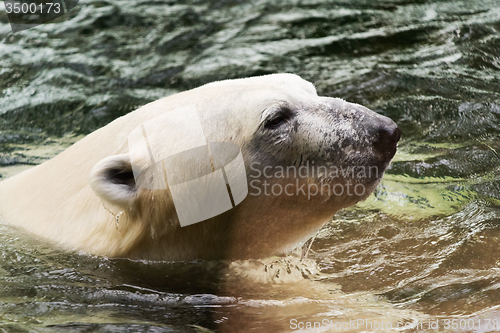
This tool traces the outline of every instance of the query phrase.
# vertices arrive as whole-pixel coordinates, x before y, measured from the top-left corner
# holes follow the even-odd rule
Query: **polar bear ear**
[[[136,197],[137,189],[128,153],[106,157],[95,165],[90,174],[90,185],[94,192],[101,198],[105,200],[109,203],[124,209],[130,208]]]

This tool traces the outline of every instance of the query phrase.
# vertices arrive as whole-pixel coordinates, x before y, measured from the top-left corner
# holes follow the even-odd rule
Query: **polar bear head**
[[[336,98],[318,96],[313,85],[297,76],[288,73],[216,82],[151,103],[124,117],[120,130],[110,129],[121,143],[117,151],[98,162],[90,173],[90,185],[111,212],[120,213],[120,228],[141,230],[125,255],[159,259],[230,258],[263,257],[283,251],[310,237],[339,210],[366,198],[375,188],[394,155],[401,132],[393,121],[362,106]],[[187,217],[190,222],[181,223]]]

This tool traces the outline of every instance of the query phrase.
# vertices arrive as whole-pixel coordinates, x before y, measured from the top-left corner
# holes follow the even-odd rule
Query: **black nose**
[[[379,125],[378,132],[378,139],[375,140],[374,145],[375,149],[381,153],[388,156],[389,158],[393,157],[396,151],[397,143],[401,136],[402,130],[391,120],[385,121]]]

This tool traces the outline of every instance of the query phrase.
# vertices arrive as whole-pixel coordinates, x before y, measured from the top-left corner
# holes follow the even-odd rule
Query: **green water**
[[[365,318],[384,318],[395,320],[440,320],[440,331],[487,332],[496,329],[485,324],[500,320],[500,7],[499,1],[356,0],[314,1],[120,1],[80,1],[78,7],[54,23],[12,34],[4,9],[0,3],[0,177],[6,178],[54,156],[90,132],[152,100],[217,80],[279,72],[293,72],[314,83],[320,95],[340,97],[366,106],[395,120],[404,132],[397,155],[380,186],[369,199],[340,213],[318,234],[309,257],[317,263],[320,272],[307,273],[305,281],[254,284],[226,273],[236,271],[227,263],[152,263],[94,257],[81,253],[66,253],[9,227],[0,227],[0,331],[153,332],[217,330],[223,332],[255,331],[264,332],[291,331],[290,320],[294,318],[304,322],[325,319],[342,321]],[[474,319],[476,327],[445,330],[444,319]]]

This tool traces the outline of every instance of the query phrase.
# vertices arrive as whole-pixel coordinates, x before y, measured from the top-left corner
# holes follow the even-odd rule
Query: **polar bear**
[[[293,74],[273,74],[263,76],[215,82],[149,103],[90,134],[51,160],[0,182],[0,212],[1,220],[48,239],[68,250],[79,250],[98,255],[159,260],[227,259],[259,258],[281,253],[306,240],[315,233],[339,210],[366,198],[377,185],[395,153],[401,131],[393,121],[362,106],[334,98],[317,96],[314,85]],[[234,190],[230,208],[201,221],[182,226],[180,222],[180,210],[174,201],[173,178],[165,173],[165,166],[146,176],[152,168],[143,163],[154,146],[173,153],[188,147],[182,142],[198,142],[201,136],[209,143],[230,144],[235,155],[241,156],[245,183],[236,203]],[[197,166],[197,152],[176,166],[180,172]],[[227,169],[225,176],[227,191],[231,194],[230,182]],[[151,182],[154,177],[166,186],[157,186]],[[210,173],[219,170],[212,159]],[[143,144],[142,134],[148,134],[148,144]]]

